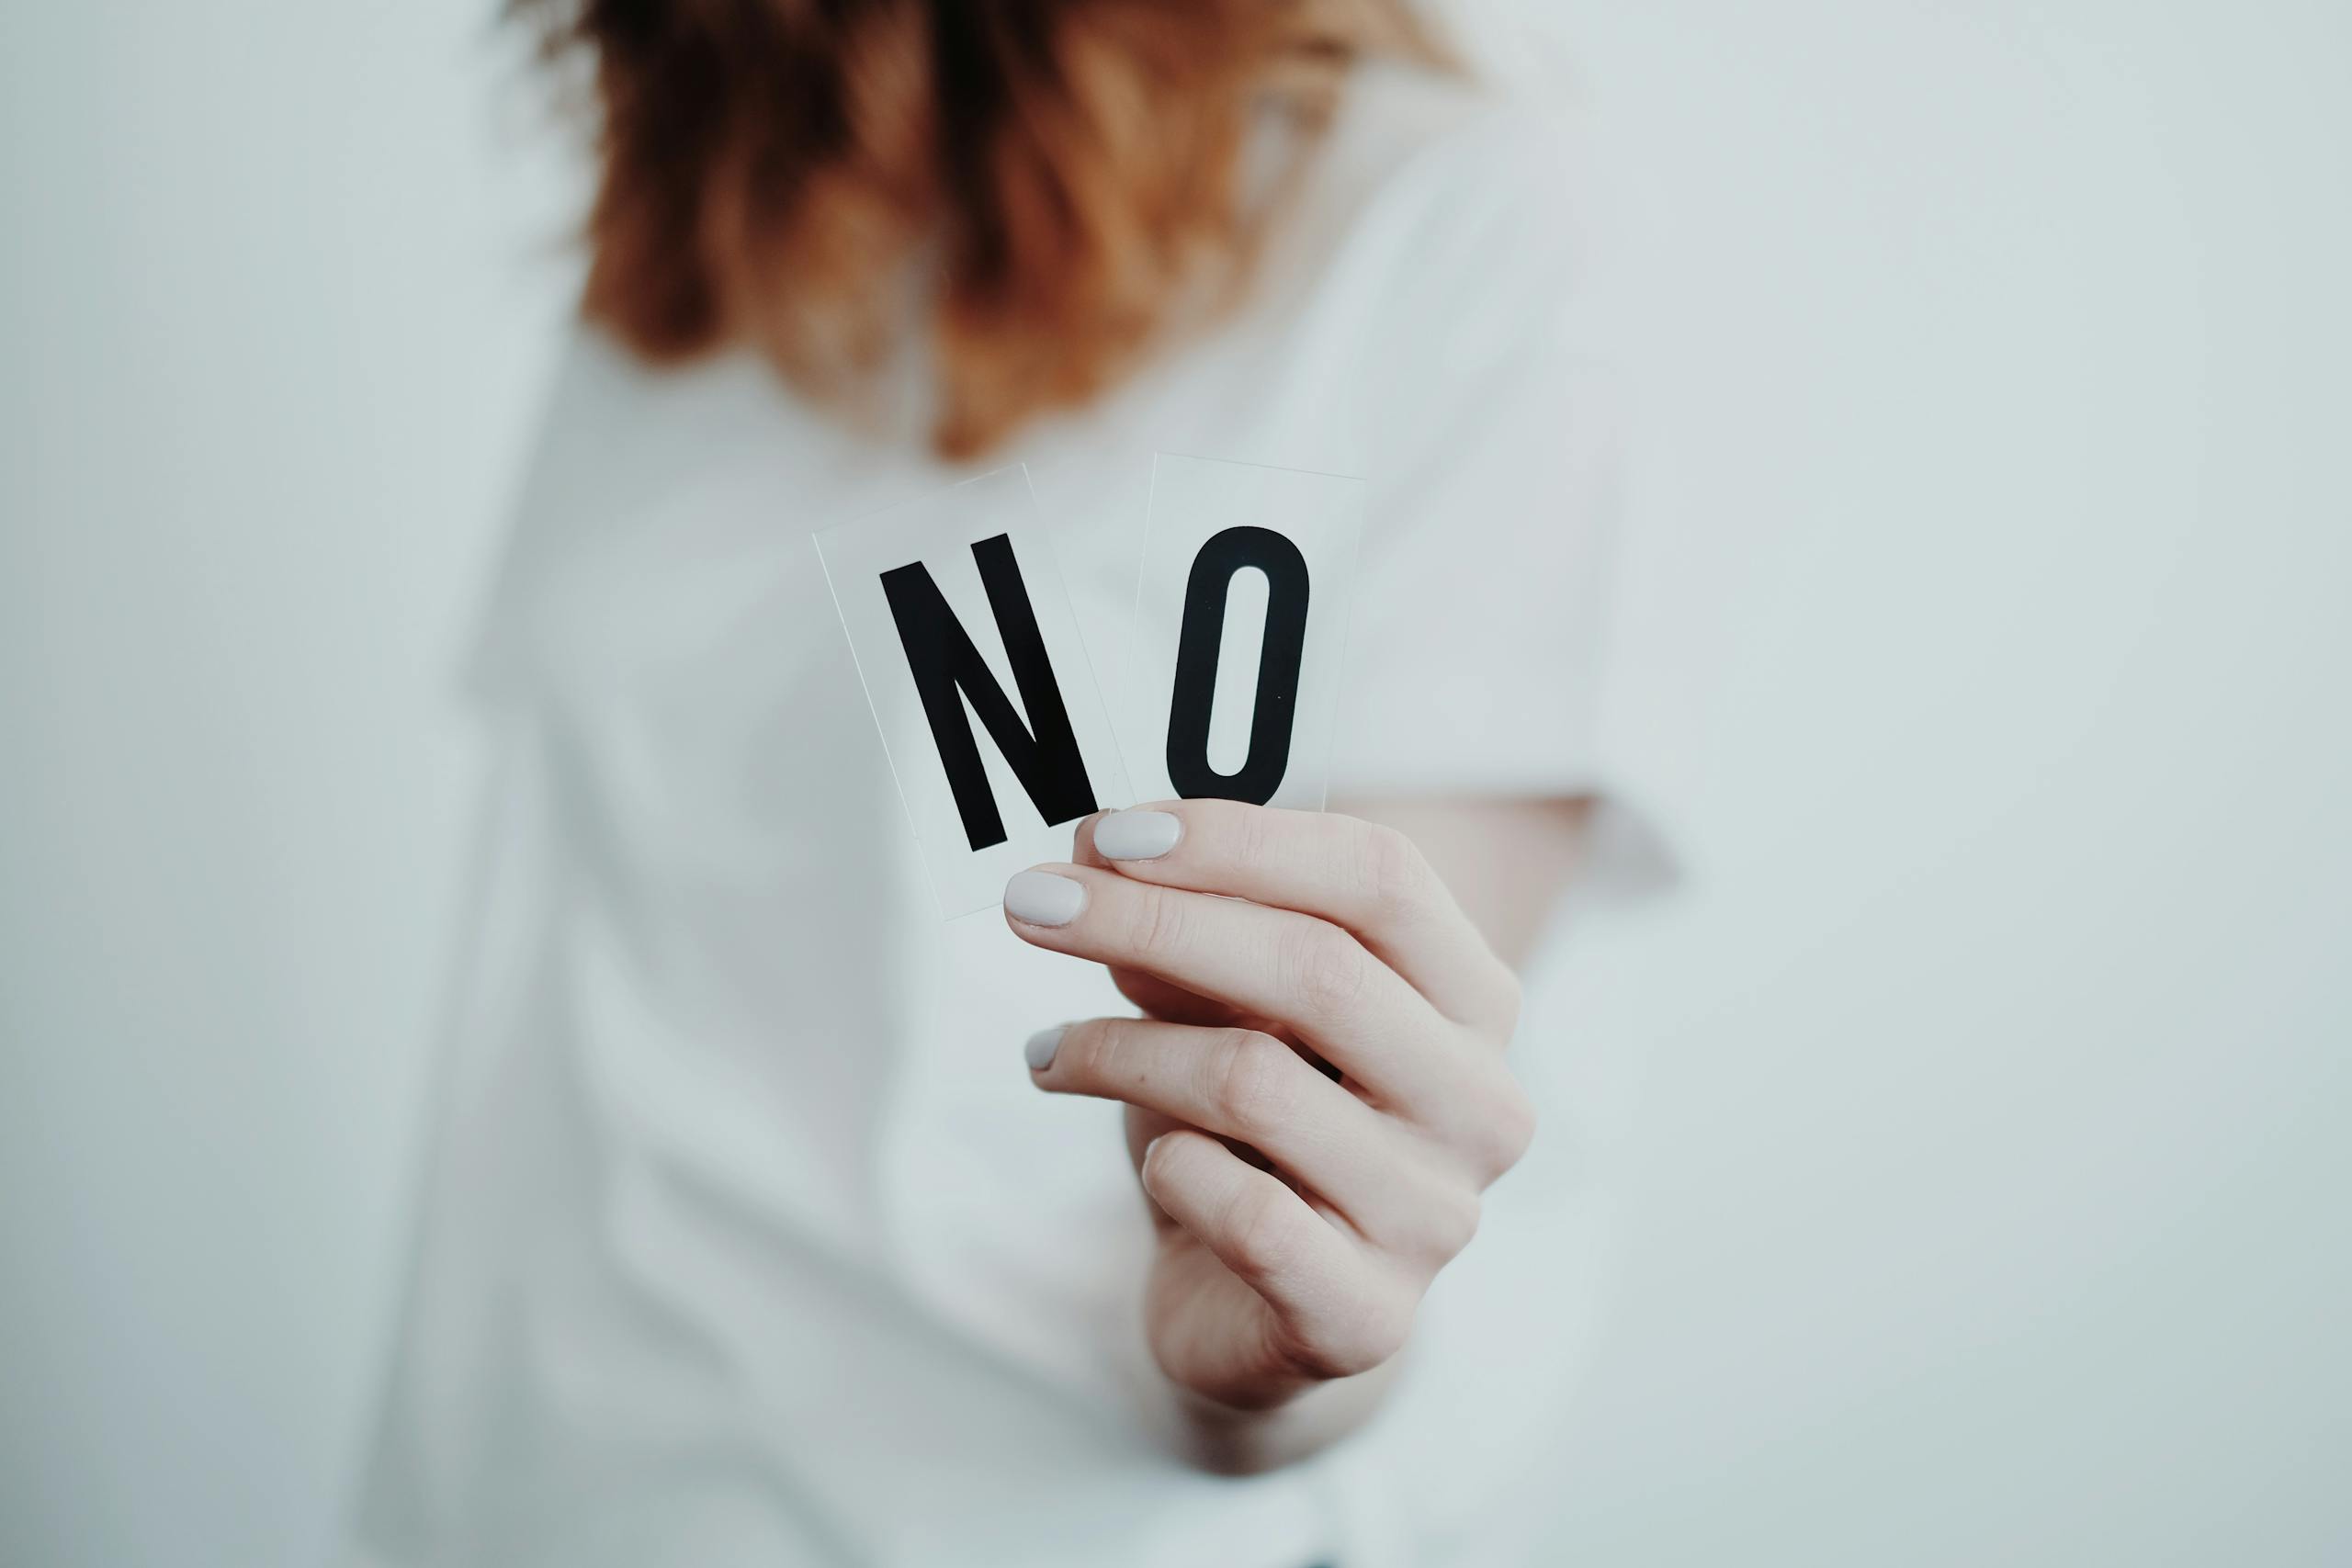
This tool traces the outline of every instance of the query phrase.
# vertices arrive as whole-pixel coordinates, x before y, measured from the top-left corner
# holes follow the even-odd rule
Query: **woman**
[[[1513,966],[1544,952],[1598,782],[1590,722],[1604,545],[1599,432],[1569,338],[1567,195],[1550,124],[1485,90],[1400,9],[1262,0],[586,0],[575,10],[526,3],[560,56],[594,64],[600,166],[581,336],[561,375],[477,668],[499,755],[453,1059],[399,1356],[360,1512],[356,1559],[376,1563],[1363,1563],[1513,1559],[1564,1380],[1566,1183],[1521,1179],[1482,1201],[1532,1138],[1535,1107],[1504,1061],[1562,1049],[1556,1022],[1521,1010]],[[1015,460],[1030,466],[1080,619],[1104,629],[1128,606],[1153,449],[1365,476],[1377,487],[1357,589],[1331,816],[1175,801],[1080,823],[1068,861],[1015,877],[1000,919],[937,922],[808,534]]]

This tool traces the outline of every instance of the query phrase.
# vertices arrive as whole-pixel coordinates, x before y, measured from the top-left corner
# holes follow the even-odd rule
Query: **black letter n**
[[[1004,842],[1007,836],[959,698],[959,688],[1037,809],[1049,825],[1075,819],[1096,810],[1096,800],[1007,535],[997,535],[971,547],[1024,706],[1036,728],[1033,738],[925,568],[919,561],[884,572],[880,579],[972,850]]]

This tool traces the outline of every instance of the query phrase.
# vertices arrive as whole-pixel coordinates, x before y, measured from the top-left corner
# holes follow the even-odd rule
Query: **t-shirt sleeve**
[[[1353,383],[1373,447],[1373,494],[1350,616],[1350,675],[1335,736],[1334,797],[1445,794],[1500,797],[1600,794],[1608,783],[1599,742],[1600,677],[1617,511],[1618,403],[1615,378],[1579,327],[1577,204],[1564,130],[1530,113],[1476,124],[1415,160],[1383,219],[1388,299],[1354,366]]]

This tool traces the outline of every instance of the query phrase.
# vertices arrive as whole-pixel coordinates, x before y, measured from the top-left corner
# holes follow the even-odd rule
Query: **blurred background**
[[[1631,537],[1611,724],[1690,866],[1682,896],[1596,932],[1580,973],[1623,1252],[1574,1449],[1560,1455],[1561,1560],[1601,1564],[2352,1562],[2352,1252],[2346,1234],[2352,1022],[2352,747],[2345,738],[2352,632],[2352,13],[2337,0],[1980,0],[1967,7],[1902,0],[1577,0],[1529,14],[1572,48],[1604,189],[1601,278],[1638,393]],[[324,1552],[352,1474],[390,1329],[477,761],[454,677],[570,301],[564,228],[580,184],[477,1],[8,4],[0,14],[0,1562],[305,1564]]]

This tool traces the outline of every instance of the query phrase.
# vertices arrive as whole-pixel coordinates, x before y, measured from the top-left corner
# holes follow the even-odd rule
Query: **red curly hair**
[[[583,53],[594,62],[601,180],[587,228],[590,265],[582,311],[650,362],[676,362],[729,344],[753,344],[811,395],[844,406],[916,323],[928,339],[938,398],[933,444],[949,458],[978,456],[1041,412],[1084,403],[1129,369],[1148,347],[1231,298],[1252,248],[1242,157],[1256,118],[1272,109],[1310,130],[1325,121],[1349,66],[1368,53],[1435,61],[1436,50],[1396,0],[508,0],[540,28],[550,59]]]

